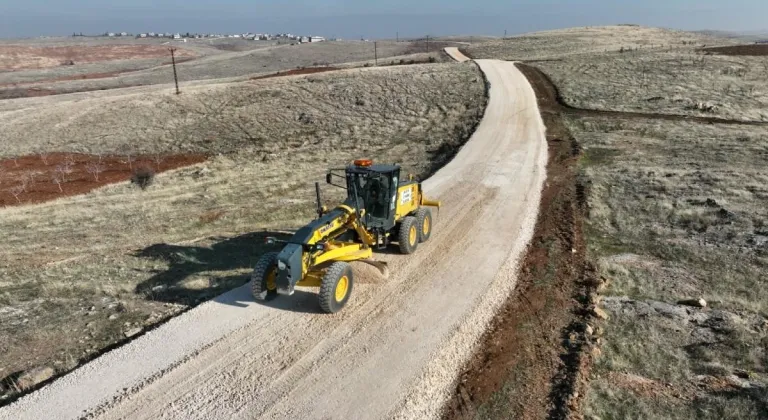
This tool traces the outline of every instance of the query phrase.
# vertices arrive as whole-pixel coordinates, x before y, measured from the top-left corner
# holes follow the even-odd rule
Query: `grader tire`
[[[419,242],[424,242],[428,241],[431,236],[433,224],[433,222],[430,208],[421,207],[418,211],[416,218],[418,222],[419,238]]]
[[[321,309],[327,313],[335,313],[341,310],[345,306],[349,299],[353,288],[353,272],[350,265],[345,262],[333,262],[328,268],[321,281],[321,285],[319,295],[319,301]]]
[[[277,252],[270,252],[262,256],[256,264],[251,276],[251,287],[254,298],[259,301],[270,301],[277,297],[277,288],[275,283],[277,272]]]
[[[412,216],[408,216],[403,219],[400,226],[398,238],[400,250],[402,254],[412,254],[417,248],[419,241],[419,226],[417,218]]]

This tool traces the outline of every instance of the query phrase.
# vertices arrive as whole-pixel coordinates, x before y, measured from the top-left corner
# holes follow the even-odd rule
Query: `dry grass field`
[[[610,281],[603,304],[611,318],[605,324],[603,355],[597,362],[586,412],[602,418],[694,418],[731,419],[764,418],[768,413],[768,285],[764,284],[768,270],[768,194],[765,162],[768,157],[768,134],[765,128],[719,126],[677,122],[637,121],[597,118],[582,118],[569,121],[572,133],[584,148],[583,174],[590,181],[589,222],[590,250],[595,257],[601,274]],[[708,302],[707,310],[675,304],[682,300],[701,298]]]
[[[244,283],[262,251],[264,235],[281,233],[304,224],[313,216],[313,182],[322,180],[326,168],[342,166],[352,158],[364,156],[383,162],[399,162],[410,172],[424,177],[451,156],[468,137],[484,111],[486,97],[483,77],[473,64],[430,64],[422,65],[356,69],[312,75],[194,86],[178,96],[164,89],[137,94],[115,91],[84,98],[79,95],[35,99],[34,105],[0,114],[0,156],[5,157],[51,151],[115,154],[194,151],[211,155],[205,163],[156,175],[153,184],[144,191],[126,182],[110,185],[87,194],[34,205],[0,209],[0,228],[6,239],[0,249],[0,373],[3,395],[14,395],[20,373],[34,367],[47,366],[64,373],[108,347],[191,306]],[[339,193],[325,189],[327,204],[332,205]]]
[[[599,55],[623,50],[670,49],[689,45],[729,45],[737,41],[715,37],[699,33],[686,32],[667,29],[625,25],[611,26],[583,27],[532,33],[475,44],[466,48],[474,57],[491,57],[504,60],[537,61],[564,61],[575,56]]]
[[[546,71],[560,88],[563,98],[571,105],[582,108],[663,113],[685,115],[708,116],[750,121],[768,121],[768,56],[734,56],[715,54],[699,49],[704,43],[697,46],[682,46],[671,49],[649,49],[621,53],[615,52],[591,56],[572,57],[568,60],[538,63],[539,67]]]
[[[256,41],[248,45],[199,40],[183,43],[167,40],[161,43],[157,40],[132,40],[126,45],[107,43],[102,40],[95,40],[85,45],[54,43],[48,50],[62,52],[46,59],[55,61],[60,59],[59,55],[83,49],[101,49],[113,51],[113,59],[90,63],[75,61],[75,65],[61,65],[43,70],[31,69],[0,73],[0,98],[13,98],[110,89],[173,83],[173,73],[167,48],[172,46],[179,49],[178,75],[180,82],[229,78],[308,67],[326,66],[332,64],[374,61],[374,42],[350,41],[326,42],[295,45]],[[426,54],[422,45],[408,42],[383,41],[378,43],[378,55],[381,64],[388,64],[393,58],[417,53]],[[116,51],[121,49],[128,51],[147,49],[156,52],[166,52],[158,58],[139,58],[128,55],[121,60]],[[17,48],[39,50],[44,47],[33,45],[0,45],[0,58],[4,49]],[[440,57],[438,46],[433,46],[431,56]]]
[[[603,283],[600,304],[608,319],[595,321],[587,333],[594,359],[586,390],[581,406],[584,417],[592,419],[632,418],[653,419],[724,419],[768,418],[768,229],[768,173],[764,167],[768,153],[768,125],[722,124],[638,116],[562,111],[562,115],[581,152],[579,183],[585,187],[588,216],[585,225],[588,252]],[[601,28],[582,28],[523,36],[469,47],[465,50],[478,59],[494,57],[528,61],[548,74],[558,87],[564,103],[575,108],[713,117],[735,120],[768,121],[767,56],[723,56],[700,50],[704,45],[732,46],[740,40],[633,26]],[[708,305],[703,309],[682,301],[703,299]]]
[[[713,46],[731,46],[739,43],[737,39],[715,37],[702,34],[654,28],[625,26],[578,28],[532,34],[470,46],[466,49],[476,57],[492,57],[533,62],[547,73],[557,85],[564,100],[571,106],[591,109],[665,113],[685,115],[710,116],[741,120],[768,121],[768,56],[722,55],[706,49]]]

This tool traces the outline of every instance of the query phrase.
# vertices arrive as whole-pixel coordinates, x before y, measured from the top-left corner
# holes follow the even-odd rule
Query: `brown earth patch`
[[[131,179],[135,171],[141,168],[147,168],[157,173],[206,161],[207,156],[202,154],[192,154],[137,156],[132,156],[129,162],[128,156],[103,156],[82,154],[52,153],[25,156],[0,161],[0,206],[11,206],[44,202],[67,196],[83,194],[105,185],[126,181]]]
[[[183,57],[179,58],[177,54],[177,56],[175,59],[175,61],[177,65],[182,63],[191,61],[195,59],[196,58],[195,56],[187,57]],[[173,60],[169,60],[164,62],[163,61],[162,65],[173,65]]]
[[[768,126],[768,122],[735,120],[713,117],[702,117],[683,115],[650,113],[615,111],[586,109],[573,107],[565,102],[558,88],[546,74],[538,68],[522,63],[516,63],[518,67],[532,83],[538,85],[542,91],[537,91],[537,96],[540,103],[544,101],[552,110],[578,116],[594,116],[624,119],[653,119],[675,121],[684,121],[708,124],[745,125]]]
[[[535,233],[522,266],[517,289],[495,318],[460,377],[454,396],[443,414],[444,419],[496,418],[535,419],[546,418],[570,418],[575,412],[585,385],[584,376],[591,362],[590,353],[583,350],[589,345],[584,333],[592,289],[590,280],[594,273],[586,258],[586,248],[582,231],[585,206],[584,187],[579,183],[576,164],[581,150],[561,120],[557,102],[551,103],[545,91],[548,87],[536,79],[532,79],[547,130],[549,157],[547,168],[547,182],[543,190]]]
[[[325,72],[339,70],[341,69],[334,67],[309,67],[307,68],[303,68],[284,71],[262,76],[252,77],[251,80],[258,80],[279,77],[312,74]]]
[[[630,391],[634,394],[646,398],[664,400],[672,399],[692,401],[706,393],[720,392],[738,390],[737,386],[726,378],[711,376],[703,376],[694,381],[679,384],[665,383],[633,374],[614,372],[609,372],[604,378],[614,387]]]
[[[13,70],[38,69],[55,67],[72,63],[76,64],[102,62],[106,61],[157,58],[169,56],[168,47],[157,45],[132,45],[54,46],[48,47],[16,45],[5,45],[0,47],[0,55],[1,61],[0,70]],[[182,59],[195,57],[194,52],[183,49],[176,49],[176,56]]]
[[[12,87],[13,88],[0,89],[0,100],[5,99],[9,99],[24,98],[44,96],[66,94],[107,90],[146,86],[145,84],[137,83],[135,84],[127,84],[116,87],[83,88],[68,90],[61,89],[57,90],[38,88],[34,88]]]
[[[39,88],[13,88],[9,89],[0,90],[0,100],[5,99],[23,98],[30,97],[36,97],[54,95],[58,93],[52,90]]]
[[[704,48],[700,51],[707,53],[712,53],[731,56],[768,56],[768,44],[752,44],[750,45],[744,45],[720,47],[714,47]]]
[[[136,70],[126,70],[120,71],[94,73],[89,73],[66,76],[55,78],[38,80],[29,82],[9,83],[0,84],[0,87],[13,86],[21,86],[55,82],[78,80],[86,80],[113,77],[121,74],[131,72]]]

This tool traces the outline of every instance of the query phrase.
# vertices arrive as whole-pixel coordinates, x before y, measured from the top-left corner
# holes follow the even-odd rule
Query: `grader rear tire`
[[[254,298],[259,301],[270,301],[277,297],[277,288],[276,284],[277,268],[277,252],[270,252],[262,256],[256,264],[251,276],[251,287]]]
[[[428,241],[431,236],[433,223],[432,217],[430,208],[422,207],[418,211],[417,216],[419,235],[419,241],[424,242]]]
[[[417,218],[412,216],[408,216],[403,219],[400,226],[398,238],[400,250],[402,254],[411,254],[417,249],[419,242],[419,226]]]
[[[327,313],[335,313],[341,310],[345,306],[349,299],[353,288],[353,272],[350,265],[344,262],[335,262],[330,265],[322,279],[319,295],[319,302],[322,310]]]

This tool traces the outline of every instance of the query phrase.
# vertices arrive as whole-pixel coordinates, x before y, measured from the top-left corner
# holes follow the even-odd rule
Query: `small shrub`
[[[214,222],[220,219],[225,215],[225,211],[221,210],[216,211],[209,211],[204,213],[199,216],[199,220],[200,224],[209,224]]]
[[[149,167],[144,166],[138,168],[134,171],[131,179],[131,183],[138,186],[143,190],[144,190],[151,185],[154,179],[155,173],[153,169]]]
[[[431,63],[436,63],[436,61],[437,61],[435,57],[431,56],[428,58],[428,62]]]

